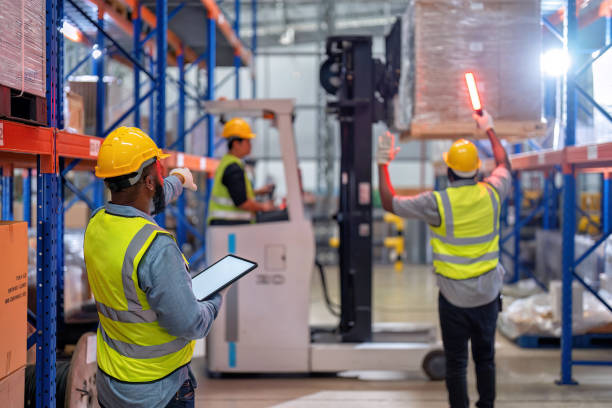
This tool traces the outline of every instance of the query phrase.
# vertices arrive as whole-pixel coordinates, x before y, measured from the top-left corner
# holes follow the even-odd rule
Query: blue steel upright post
[[[133,50],[134,58],[141,63],[142,59],[141,32],[142,31],[141,24],[141,6],[138,0],[137,0],[135,9],[133,11]],[[133,67],[134,83],[134,103],[137,104],[140,98],[140,69],[135,63]],[[133,119],[135,127],[141,128],[140,111],[140,105],[134,111],[134,115]]]
[[[561,378],[558,384],[567,385],[577,384],[572,378],[572,294],[573,272],[575,252],[575,237],[576,219],[575,208],[576,202],[575,179],[573,166],[565,165],[563,169],[563,179],[564,183],[563,196],[562,260],[562,324],[561,347]],[[575,142],[577,114],[577,100],[575,86],[574,68],[570,67],[564,77],[565,91],[566,113],[565,118],[566,124],[565,146],[573,146]],[[572,61],[577,61],[577,41],[578,29],[576,13],[576,0],[567,0],[567,4],[564,21],[564,47]]]
[[[96,87],[96,136],[100,137],[104,137],[105,125],[105,107],[106,91],[104,82],[105,44],[105,38],[102,30],[98,30],[96,36],[96,47],[99,52],[98,57],[93,59],[93,70],[94,74],[97,78]],[[96,178],[94,181],[95,185],[93,191],[93,202],[96,207],[102,206],[104,202],[104,186],[102,180]],[[104,29],[104,9],[100,7],[98,10],[98,25]]]
[[[57,254],[64,249],[57,237],[58,212],[62,204],[59,200],[58,191],[59,178],[52,159],[50,163],[38,156],[37,161],[37,246],[36,273],[37,277],[36,300],[36,408],[54,408],[56,404],[56,345],[57,323],[57,275],[60,268],[57,262]],[[46,32],[45,36],[46,46],[46,92],[47,124],[51,127],[63,127],[63,110],[62,106],[63,88],[62,56],[63,44],[63,37],[60,33],[63,15],[63,0],[46,0]]]
[[[521,212],[522,201],[521,178],[521,171],[516,171],[513,178],[514,200],[514,209],[515,213],[514,218],[513,239],[514,239],[513,262],[513,275],[510,282],[513,283],[517,282],[520,278],[520,236],[521,228],[520,230]],[[521,148],[520,144],[516,144],[514,149],[514,153],[521,153]]]
[[[177,142],[177,149],[183,153],[185,150],[185,78],[184,55],[184,51],[181,46],[180,54],[177,57],[177,62],[179,74],[179,88],[178,111]],[[186,240],[186,232],[185,225],[177,219],[176,225],[177,241],[181,250]],[[180,214],[185,215],[185,193],[182,193],[177,200],[177,207]]]
[[[167,0],[156,0],[156,21],[157,19],[156,34],[157,53],[156,58],[156,83],[157,87],[155,119],[155,133],[157,146],[161,149],[165,148],[166,128],[166,73],[168,45],[167,42],[167,28],[168,24],[167,7]],[[156,216],[156,220],[160,226],[165,227],[165,214],[161,213]]]
[[[216,22],[214,16],[209,15],[207,21],[207,36],[208,40],[207,57],[207,83],[206,100],[210,101],[214,100],[214,95],[215,77],[214,73],[216,65]],[[214,117],[210,112],[207,116],[207,157],[214,158],[214,142],[215,130]],[[213,178],[208,178],[206,188],[205,220],[207,220],[210,194],[212,190],[213,182]]]
[[[235,99],[240,99],[240,76],[241,58],[238,52],[238,50],[234,50],[234,58],[235,80]],[[234,29],[237,37],[240,41],[240,0],[235,0],[235,14]]]
[[[156,140],[155,123],[155,107],[156,101],[154,97],[149,98],[149,136],[154,140]],[[149,56],[149,70],[154,76],[155,70],[155,63],[154,58],[152,52]],[[154,89],[156,86],[153,81],[151,85]]]
[[[13,178],[14,172],[12,166],[8,165],[4,165],[1,170],[2,170],[2,220],[7,221],[13,221]]]
[[[609,234],[612,230],[612,223],[610,218],[612,214],[612,196],[611,198],[612,190],[612,172],[606,172],[603,174],[602,187],[602,203],[601,210],[603,230],[603,234],[605,235]]]

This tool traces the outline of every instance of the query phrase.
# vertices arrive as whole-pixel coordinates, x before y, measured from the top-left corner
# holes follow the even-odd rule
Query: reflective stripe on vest
[[[237,164],[244,171],[244,164],[239,158],[230,154],[225,154],[221,160],[215,174],[213,186],[209,203],[209,209],[207,223],[214,219],[249,221],[253,221],[254,218],[252,213],[241,209],[235,206],[228,189],[223,183],[223,176],[227,167],[233,164]],[[244,174],[247,199],[254,199],[254,194],[253,189],[250,181],[245,172]]]
[[[114,378],[128,382],[142,382],[153,381],[162,378],[191,360],[195,342],[170,335],[166,330],[159,325],[155,311],[150,308],[145,293],[139,288],[137,271],[139,263],[157,235],[170,233],[142,217],[125,217],[109,214],[104,210],[100,210],[90,221],[86,230],[84,244],[84,251],[90,285],[95,298],[99,317],[97,357],[100,369]]]
[[[499,256],[499,229],[500,203],[498,194],[492,187],[484,183],[457,187],[452,187],[444,191],[434,192],[442,224],[438,227],[431,226],[434,268],[437,273],[449,278],[459,280],[477,277],[497,267]]]

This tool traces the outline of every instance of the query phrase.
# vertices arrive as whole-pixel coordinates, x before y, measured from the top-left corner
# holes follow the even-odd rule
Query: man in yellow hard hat
[[[100,406],[108,408],[125,407],[134,408],[193,407],[195,379],[189,368],[196,340],[207,335],[221,305],[221,296],[217,295],[209,301],[197,302],[192,292],[188,264],[172,235],[156,224],[151,215],[161,212],[167,203],[179,196],[185,188],[197,190],[189,169],[174,169],[165,180],[160,160],[167,157],[144,132],[137,128],[122,127],[111,132],[101,145],[95,170],[96,176],[102,178],[111,193],[111,200],[93,213],[86,230],[84,241],[84,254],[89,282],[95,299],[100,321],[97,332],[97,361],[99,370],[96,381]]]
[[[415,196],[399,196],[395,194],[389,175],[388,165],[400,149],[395,146],[393,134],[388,133],[380,137],[377,154],[380,194],[384,209],[402,217],[420,219],[429,224],[433,251],[433,263],[439,289],[439,315],[446,360],[446,384],[451,408],[467,408],[469,404],[466,377],[468,358],[468,340],[471,340],[473,358],[475,365],[479,400],[476,407],[493,407],[495,396],[495,371],[494,352],[496,324],[499,309],[501,305],[500,294],[503,282],[503,268],[499,263],[499,229],[501,205],[511,188],[511,169],[508,157],[493,129],[493,119],[484,111],[482,116],[473,114],[478,126],[486,131],[492,146],[496,167],[492,174],[481,183],[476,180],[481,163],[476,146],[463,138],[455,142],[443,158],[448,167],[449,187],[443,191],[426,192]]]
[[[233,118],[226,123],[223,129],[222,136],[227,142],[227,152],[222,158],[216,171],[209,204],[208,221],[209,225],[224,225],[245,224],[253,222],[255,213],[274,210],[274,205],[270,202],[261,203],[255,200],[256,195],[270,193],[274,186],[270,185],[258,190],[254,190],[245,170],[243,159],[251,153],[251,141],[255,136],[247,122],[241,118]]]

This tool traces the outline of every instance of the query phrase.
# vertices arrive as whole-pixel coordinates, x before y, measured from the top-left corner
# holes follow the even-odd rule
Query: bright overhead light
[[[290,27],[288,27],[281,35],[279,40],[280,44],[285,45],[290,45],[294,43],[295,39],[295,32],[294,28]]]
[[[62,27],[60,31],[64,36],[66,38],[74,42],[81,42],[82,40],[82,35],[80,31],[73,25],[67,21],[64,21]]]
[[[570,57],[566,50],[560,49],[551,49],[542,55],[541,59],[542,67],[543,72],[549,76],[554,77],[558,77],[562,76],[566,74],[571,64]]]
[[[93,59],[97,59],[101,57],[102,55],[102,51],[99,49],[97,44],[95,45],[94,46],[91,54]]]

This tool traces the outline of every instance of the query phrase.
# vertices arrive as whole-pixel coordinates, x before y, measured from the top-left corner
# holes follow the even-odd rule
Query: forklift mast
[[[371,340],[372,328],[372,192],[371,184],[372,176],[372,124],[374,120],[374,93],[375,63],[372,57],[372,38],[365,36],[341,36],[328,38],[326,48],[329,59],[321,66],[321,83],[328,92],[334,94],[336,98],[327,105],[328,112],[335,114],[340,124],[341,149],[339,209],[337,215],[340,233],[340,242],[339,251],[341,300],[340,333],[343,342],[362,342]]]

